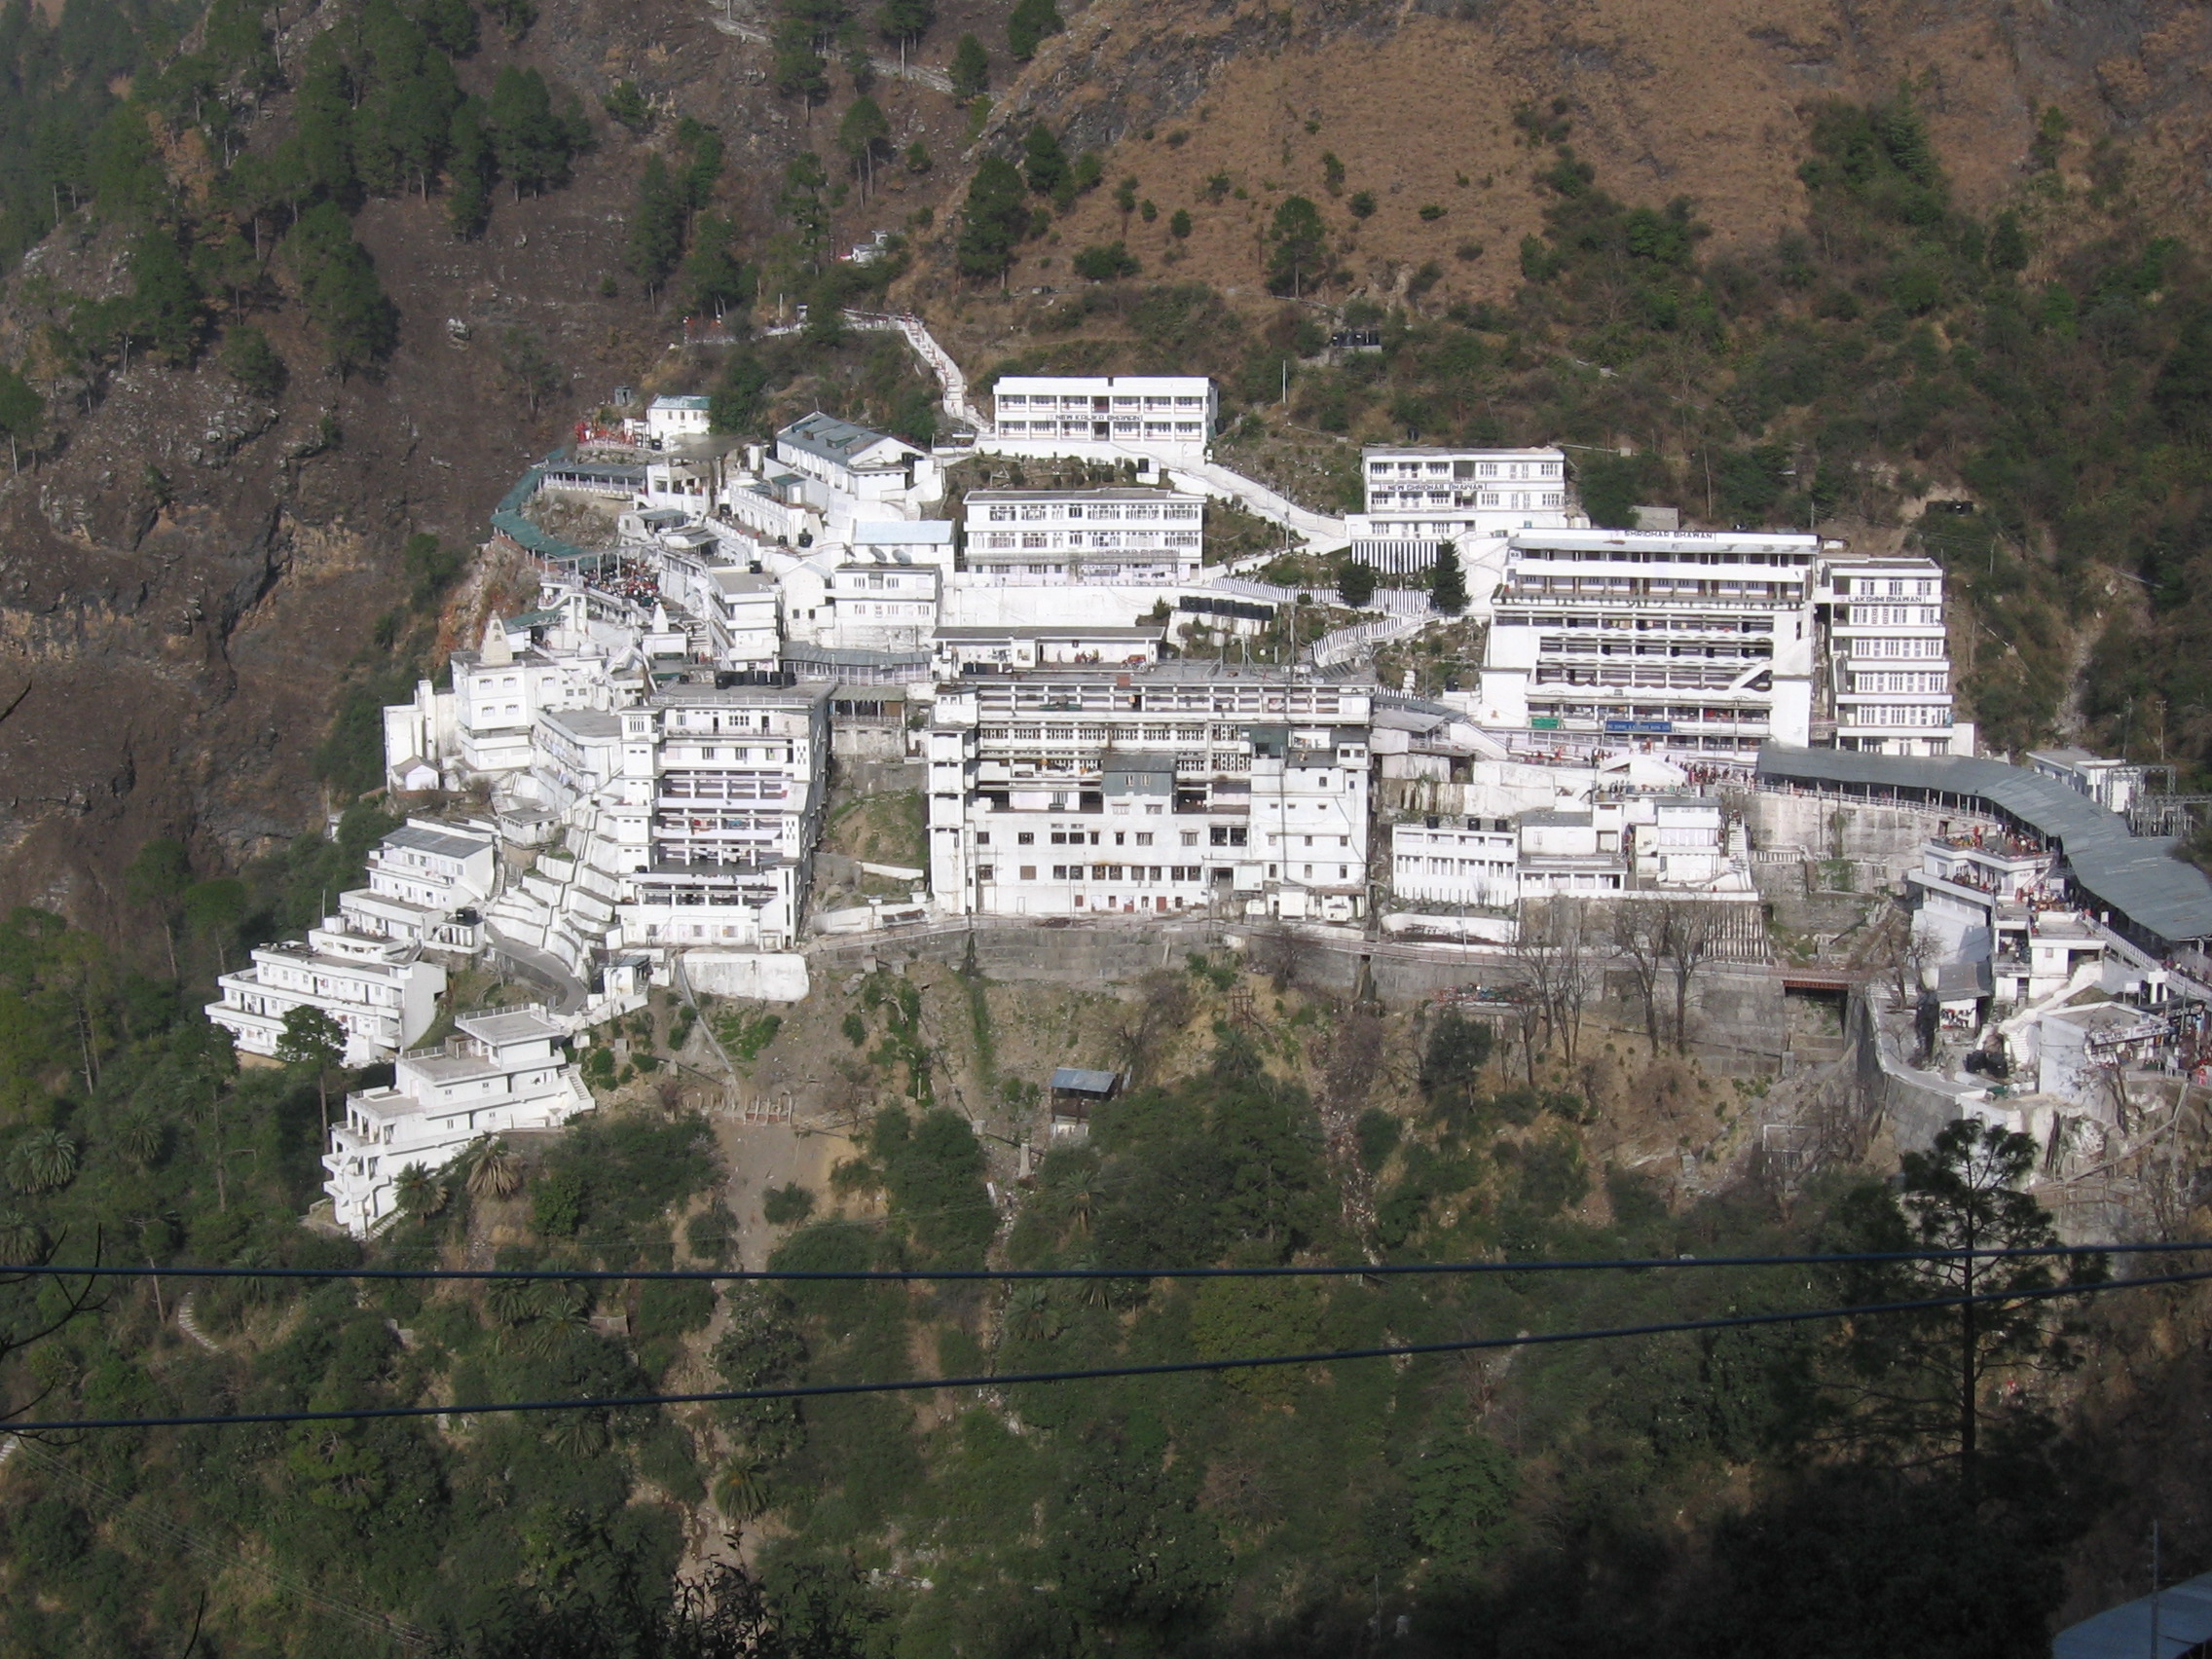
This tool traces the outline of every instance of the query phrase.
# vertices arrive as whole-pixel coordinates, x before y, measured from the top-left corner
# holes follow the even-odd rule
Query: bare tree
[[[1674,1033],[1677,1053],[1688,1053],[1688,1003],[1694,978],[1717,951],[1722,941],[1713,903],[1692,901],[1675,900],[1664,903],[1664,927],[1667,959],[1674,986]]]
[[[1544,1048],[1558,1044],[1570,1065],[1575,1059],[1583,1012],[1592,990],[1598,970],[1589,908],[1582,901],[1571,898],[1554,898],[1524,904],[1514,954],[1523,968],[1524,981],[1535,1002],[1534,1017],[1541,1025]],[[1533,1084],[1533,1052],[1530,1057],[1530,1080]]]
[[[1272,975],[1273,989],[1278,995],[1309,977],[1315,952],[1313,942],[1288,923],[1279,919],[1256,940],[1256,965]]]
[[[1642,1009],[1649,1051],[1655,1057],[1661,1048],[1658,997],[1668,956],[1665,911],[1661,905],[1648,902],[1623,901],[1613,906],[1612,935],[1615,946],[1627,960]]]
[[[1115,1029],[1116,1053],[1133,1088],[1150,1081],[1160,1059],[1190,1019],[1194,998],[1188,976],[1179,970],[1157,969],[1141,979],[1136,1003],[1124,1011]]]

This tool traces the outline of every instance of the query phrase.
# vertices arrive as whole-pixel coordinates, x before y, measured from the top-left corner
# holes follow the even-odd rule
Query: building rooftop
[[[547,724],[560,728],[579,741],[596,742],[618,739],[621,734],[621,720],[617,715],[593,710],[545,711],[538,718]]]
[[[878,445],[890,444],[908,455],[920,454],[901,440],[817,411],[785,427],[777,435],[778,442],[843,465],[852,465],[858,456]]]
[[[2212,1639],[2212,1572],[2166,1587],[2154,1598],[2146,1597],[2105,1610],[2057,1634],[2051,1644],[2052,1659],[2141,1659],[2156,1652],[2156,1659],[2182,1659]],[[2154,1631],[2159,1639],[2154,1650]]]
[[[774,578],[749,571],[723,568],[713,570],[709,573],[718,590],[725,596],[773,594],[778,588]]]
[[[1157,624],[1149,626],[1091,625],[1046,626],[1032,625],[1014,625],[1000,627],[942,627],[936,631],[939,640],[956,643],[1009,640],[1084,639],[1147,640],[1159,641],[1164,637],[1165,625]]]
[[[2125,820],[2055,779],[1995,759],[1955,756],[1908,757],[1822,749],[1797,750],[1769,745],[1759,753],[1759,778],[1824,786],[1909,790],[1980,801],[2060,844],[2074,883],[2088,896],[2162,940],[2176,941],[2212,937],[2212,883],[2204,872],[2175,857],[2172,838],[2134,836]]]
[[[1114,1071],[1069,1067],[1056,1068],[1051,1075],[1050,1087],[1053,1090],[1103,1096],[1111,1094],[1120,1082],[1119,1073]]]
[[[1205,498],[1196,493],[1134,486],[1074,487],[1063,489],[989,489],[969,491],[966,501],[1008,502],[1058,500],[1135,501],[1169,500],[1183,502],[1199,502]]]
[[[493,1047],[543,1039],[560,1040],[569,1036],[568,1026],[549,1018],[537,1009],[521,1009],[509,1011],[495,1011],[460,1015],[455,1022],[457,1029]]]
[[[1362,448],[1362,459],[1391,457],[1419,458],[1469,457],[1501,459],[1535,459],[1564,460],[1564,452],[1556,447],[1491,448],[1468,446],[1410,445],[1367,445]]]
[[[1805,533],[1692,532],[1650,532],[1608,529],[1524,529],[1510,533],[1509,547],[1602,551],[1619,548],[1643,551],[1698,553],[1735,549],[1767,551],[1776,549],[1813,551],[1820,545],[1818,536]]]
[[[413,825],[406,825],[385,835],[383,845],[417,851],[432,856],[462,860],[472,857],[486,850],[488,843],[484,838],[435,830]]]
[[[699,394],[665,394],[654,398],[649,407],[658,410],[705,411],[711,407],[711,396]]]

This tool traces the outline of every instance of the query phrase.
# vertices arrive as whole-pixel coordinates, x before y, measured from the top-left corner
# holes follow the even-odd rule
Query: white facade
[[[1195,578],[1203,564],[1202,496],[1132,487],[1081,490],[987,490],[971,492],[966,499],[966,569],[1007,585],[1170,584]]]
[[[1353,557],[1386,572],[1405,573],[1429,570],[1445,542],[1458,543],[1462,559],[1480,558],[1485,549],[1467,547],[1469,541],[1488,541],[1519,530],[1565,529],[1581,523],[1567,477],[1564,452],[1555,448],[1491,450],[1369,445],[1361,454],[1365,511],[1346,520]]]
[[[2122,759],[2099,756],[2075,747],[2028,752],[2026,758],[2030,770],[2064,784],[2111,811],[2125,815],[2146,791],[2145,768]]]
[[[1820,543],[1814,535],[1582,530],[1516,532],[1507,540],[1505,572],[1486,648],[1481,696],[1483,723],[1614,745],[1647,740],[1670,750],[1750,755],[1767,741],[1803,746],[1810,741],[1815,642],[1812,604]]]
[[[367,863],[368,885],[340,895],[339,932],[435,950],[474,955],[483,945],[480,909],[499,886],[498,835],[491,829],[456,826],[412,818],[370,852]]]
[[[927,648],[939,622],[941,573],[936,566],[869,564],[843,564],[828,573],[814,622],[807,631],[814,643],[843,648],[885,649]]]
[[[1198,456],[1212,442],[1218,418],[1218,398],[1212,382],[1206,377],[1125,376],[1004,376],[992,388],[995,436],[1048,454],[1057,444],[1110,445]]]
[[[1182,911],[1215,905],[1347,920],[1365,908],[1370,694],[1364,686],[1274,681],[1207,664],[1165,664],[1125,674],[1044,671],[966,680],[940,692],[928,739],[932,888],[940,905],[956,913],[1064,915]]]
[[[774,456],[781,465],[821,487],[823,498],[814,502],[848,531],[864,507],[876,508],[868,517],[882,519],[886,509],[905,509],[900,516],[919,516],[918,509],[942,498],[942,469],[935,458],[900,440],[816,411],[778,432]]]
[[[392,1086],[349,1094],[344,1121],[331,1128],[331,1149],[322,1159],[337,1222],[356,1236],[366,1236],[394,1212],[396,1179],[410,1165],[436,1172],[479,1137],[509,1130],[557,1128],[594,1103],[575,1066],[567,1064],[559,1047],[569,1030],[538,1006],[467,1014],[456,1020],[457,1036],[438,1048],[404,1054],[396,1060]]]
[[[1827,689],[1833,710],[1835,746],[1845,750],[1911,756],[1972,753],[1971,736],[1957,751],[1941,567],[1924,557],[1825,561],[1819,599],[1825,606],[1828,662]]]
[[[345,1064],[358,1068],[393,1053],[427,1030],[435,1018],[435,1001],[447,983],[445,968],[422,955],[422,946],[350,933],[333,916],[302,940],[255,946],[247,969],[219,977],[220,1001],[205,1006],[207,1019],[229,1031],[240,1051],[276,1057],[286,1014],[303,1006],[325,1013],[345,1033]]]
[[[935,638],[937,674],[945,681],[965,676],[1017,673],[1042,668],[1077,668],[1097,665],[1142,666],[1159,660],[1165,625],[1077,624],[1068,626],[940,627]]]
[[[711,399],[703,395],[664,395],[655,397],[648,406],[645,417],[645,436],[652,442],[658,444],[681,438],[703,437],[709,434]]]
[[[1391,891],[1394,899],[1414,904],[1438,904],[1458,908],[1513,909],[1518,903],[1519,832],[1509,820],[1472,818],[1398,823],[1391,830]]]

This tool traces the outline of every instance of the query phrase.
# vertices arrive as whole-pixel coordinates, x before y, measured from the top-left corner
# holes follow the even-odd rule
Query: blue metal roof
[[[2072,880],[2084,895],[2160,940],[2175,942],[2212,937],[2212,878],[2176,856],[2173,838],[2135,836],[2123,819],[2057,780],[1991,758],[1894,756],[1825,749],[1795,749],[1770,745],[1759,752],[1758,777],[1782,782],[1942,793],[1974,799],[2034,830],[2062,849]]]
[[[2147,1597],[2108,1609],[2060,1633],[2052,1642],[2052,1659],[2175,1659],[2212,1639],[2212,1572],[2167,1587],[2155,1598]],[[2156,1645],[2153,1641],[2154,1621],[2157,1632]]]
[[[1063,1090],[1103,1096],[1111,1093],[1119,1082],[1119,1073],[1112,1071],[1063,1067],[1055,1070],[1051,1076],[1051,1087],[1055,1091]]]

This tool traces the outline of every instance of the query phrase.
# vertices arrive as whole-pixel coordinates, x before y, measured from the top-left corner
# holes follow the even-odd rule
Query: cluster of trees
[[[1049,232],[1053,214],[1044,205],[1032,205],[1031,197],[1041,198],[1064,215],[1081,196],[1096,188],[1103,175],[1103,163],[1095,151],[1069,158],[1058,136],[1039,122],[1024,133],[1021,166],[995,154],[984,158],[967,195],[955,253],[962,274],[983,279],[1004,276],[1022,242]],[[1091,276],[1080,263],[1090,260],[1108,277],[1135,273],[1121,243],[1110,249],[1089,250],[1079,256],[1079,274]]]
[[[269,9],[250,0],[218,0],[206,13],[197,52],[173,50],[187,14],[158,6],[81,0],[51,27],[35,6],[0,9],[0,55],[15,88],[0,116],[1,168],[8,257],[80,207],[129,228],[130,291],[110,300],[78,302],[47,353],[66,365],[127,364],[135,351],[180,366],[194,362],[227,317],[231,331],[222,362],[257,395],[276,395],[286,369],[246,315],[283,301],[286,276],[342,375],[374,366],[396,346],[398,316],[350,221],[368,197],[445,191],[455,233],[472,237],[486,226],[500,180],[518,196],[559,187],[592,137],[579,103],[532,70],[502,65],[485,98],[463,92],[455,64],[478,50],[478,17],[466,0],[365,0],[310,44],[289,80],[277,61]],[[0,386],[0,424],[19,447],[38,438],[43,409]],[[257,142],[256,116],[269,98],[289,91],[293,118],[281,139]],[[198,153],[214,163],[211,178],[179,160]]]

